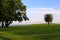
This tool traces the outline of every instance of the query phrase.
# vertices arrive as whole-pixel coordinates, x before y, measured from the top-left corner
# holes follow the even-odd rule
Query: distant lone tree
[[[44,17],[45,22],[48,22],[48,26],[50,23],[50,21],[51,23],[53,19],[53,15],[51,14],[45,14]]]

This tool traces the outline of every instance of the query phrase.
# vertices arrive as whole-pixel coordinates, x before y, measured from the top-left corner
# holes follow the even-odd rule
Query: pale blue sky
[[[40,7],[43,8],[41,7],[46,8],[51,8],[60,9],[60,0],[22,0],[23,2],[27,7],[28,8],[36,7]]]

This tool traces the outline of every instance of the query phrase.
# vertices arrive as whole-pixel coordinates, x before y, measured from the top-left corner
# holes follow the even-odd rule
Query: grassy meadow
[[[0,28],[0,40],[60,40],[60,24],[50,24],[49,26],[46,24],[33,24],[31,25],[18,26],[11,26],[7,28]]]

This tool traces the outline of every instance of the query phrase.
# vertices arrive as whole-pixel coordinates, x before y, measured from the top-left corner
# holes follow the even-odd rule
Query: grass
[[[60,40],[60,24],[50,24],[49,26],[46,24],[33,24],[31,25],[19,26],[11,26],[8,28],[0,28],[0,40]]]

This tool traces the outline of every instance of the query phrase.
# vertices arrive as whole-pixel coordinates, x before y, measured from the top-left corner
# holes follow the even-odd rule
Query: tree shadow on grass
[[[49,34],[47,32],[39,31],[41,32],[37,31],[35,32],[31,31],[33,32],[29,31],[31,32],[16,32],[13,34],[20,35],[31,35],[40,34],[38,35],[43,34]]]
[[[44,36],[37,35],[39,36],[35,36],[33,37],[34,39],[35,40],[35,39],[40,40],[60,40],[60,35],[44,35],[46,36],[42,35]]]
[[[0,40],[11,40],[11,39],[1,36],[0,35]]]

